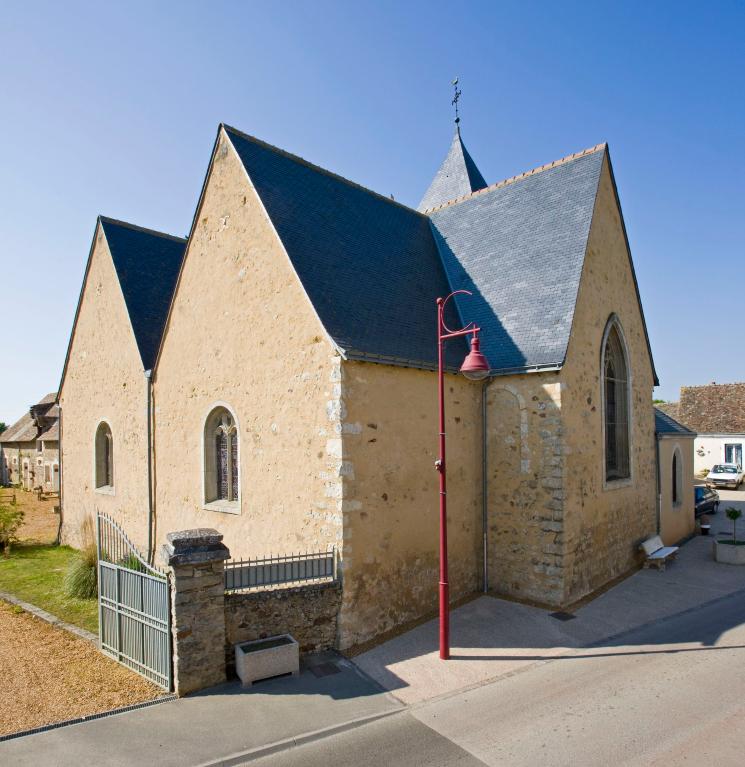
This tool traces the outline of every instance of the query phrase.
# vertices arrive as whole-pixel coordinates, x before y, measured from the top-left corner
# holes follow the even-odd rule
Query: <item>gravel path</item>
[[[100,653],[91,643],[76,637],[4,602],[0,602],[0,731],[2,735],[151,700],[163,694],[162,690]]]
[[[54,508],[59,503],[59,499],[50,499],[39,501],[35,493],[16,490],[16,496],[18,505],[25,513],[24,523],[17,533],[19,540],[44,544],[53,543],[56,539],[59,522],[59,515],[54,513]]]

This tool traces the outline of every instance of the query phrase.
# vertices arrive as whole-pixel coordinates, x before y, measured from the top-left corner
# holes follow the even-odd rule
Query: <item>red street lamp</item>
[[[444,341],[460,336],[471,335],[471,345],[470,350],[459,370],[469,379],[476,381],[484,379],[489,373],[489,363],[480,350],[478,334],[481,329],[472,323],[457,331],[449,330],[444,321],[444,311],[447,301],[455,295],[460,294],[473,295],[469,290],[457,290],[445,298],[437,298],[438,314],[438,382],[439,416],[439,458],[434,465],[439,473],[440,501],[440,554],[439,609],[440,620],[439,633],[439,651],[441,660],[450,658],[449,626],[449,591],[447,551],[446,465],[445,460],[445,422],[443,357]]]

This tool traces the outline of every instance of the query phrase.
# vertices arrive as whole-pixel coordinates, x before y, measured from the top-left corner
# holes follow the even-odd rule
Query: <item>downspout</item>
[[[656,470],[656,531],[659,536],[661,529],[661,476],[660,453],[660,436],[655,433],[655,448]]]
[[[63,458],[63,412],[61,404],[58,404],[59,411],[58,420],[59,437],[58,448],[59,480],[59,522],[55,545],[61,545],[61,533],[63,524],[64,512],[64,481]]]
[[[153,561],[153,545],[152,541],[153,533],[153,524],[154,510],[152,486],[152,376],[152,370],[146,370],[145,372],[147,395],[147,470],[148,492],[148,529],[147,560],[151,565]]]
[[[487,494],[488,492],[487,469],[487,441],[488,437],[487,428],[487,389],[491,379],[487,378],[482,385],[481,399],[482,411],[482,521],[483,543],[483,593],[487,593],[489,588],[488,579],[488,516],[487,512],[488,502]]]

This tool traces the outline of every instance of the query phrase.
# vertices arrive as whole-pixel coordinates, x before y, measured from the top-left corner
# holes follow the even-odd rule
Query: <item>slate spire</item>
[[[456,124],[456,129],[449,152],[436,174],[418,207],[419,212],[429,209],[484,188],[487,184],[467,150],[461,138],[459,125]]]

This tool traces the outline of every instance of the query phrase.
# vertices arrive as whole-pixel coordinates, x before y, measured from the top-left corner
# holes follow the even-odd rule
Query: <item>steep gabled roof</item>
[[[124,298],[144,371],[152,369],[159,346],[186,245],[186,239],[143,228],[107,217],[99,216],[96,224],[77,305],[57,395],[61,392],[70,358],[73,341],[89,274],[99,226],[104,232]]]
[[[130,319],[144,370],[152,369],[155,360],[186,244],[185,239],[146,229],[101,216],[100,222],[106,238]]]
[[[426,216],[225,125],[227,133],[263,205],[323,326],[346,357],[428,368],[437,367],[436,298],[450,293],[447,277],[434,242]],[[465,344],[460,340],[447,348],[449,366],[457,368],[464,356]],[[458,322],[454,312],[450,322]]]
[[[426,211],[447,202],[487,187],[486,182],[466,148],[462,140],[459,129],[457,126],[448,154],[437,172],[418,207],[418,211]]]
[[[457,297],[462,316],[479,324],[483,330],[481,347],[495,372],[560,367],[565,359],[605,150],[605,144],[482,190],[430,212],[435,238],[453,288],[472,290],[473,297]]]
[[[683,425],[659,408],[655,406],[654,410],[655,420],[655,432],[660,435],[674,435],[694,437],[695,433]]]

